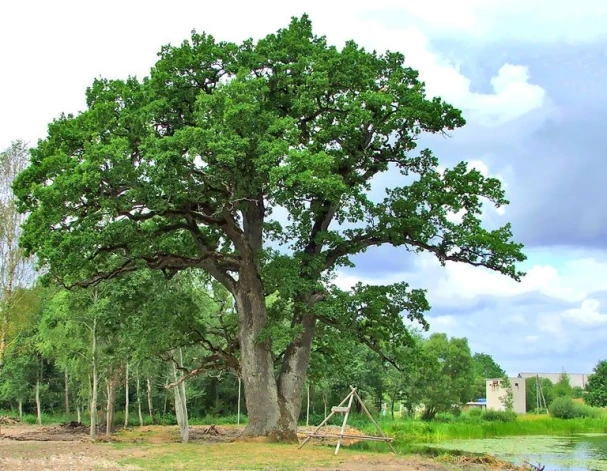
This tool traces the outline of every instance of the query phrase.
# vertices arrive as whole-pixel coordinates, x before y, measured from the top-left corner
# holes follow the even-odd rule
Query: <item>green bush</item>
[[[579,417],[597,418],[601,417],[605,412],[599,408],[594,407],[584,404],[574,403]]]
[[[456,421],[457,417],[452,413],[448,412],[440,412],[438,413],[437,413],[434,419],[435,422],[444,423],[451,423],[455,421]]]
[[[482,419],[489,422],[504,422],[504,423],[516,421],[517,417],[515,412],[509,411],[486,410],[482,415]]]
[[[479,418],[482,416],[483,412],[481,408],[472,408],[468,410],[467,415],[472,418]]]
[[[571,398],[567,397],[558,397],[553,400],[549,407],[549,412],[552,417],[563,419],[571,419],[584,416],[581,414],[583,413],[581,405],[573,402]]]
[[[549,409],[550,415],[556,418],[565,419],[582,418],[586,417],[591,418],[599,418],[603,413],[600,409],[589,406],[585,404],[581,404],[574,402],[571,398],[563,397],[558,397],[550,405]]]

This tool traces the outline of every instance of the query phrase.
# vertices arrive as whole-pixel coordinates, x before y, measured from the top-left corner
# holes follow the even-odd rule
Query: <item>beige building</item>
[[[508,397],[508,393],[512,392],[512,406],[515,413],[522,414],[526,413],[526,383],[525,378],[515,377],[517,378],[508,378],[510,384],[509,388],[504,384],[504,380],[500,378],[490,379],[486,380],[486,388],[487,410],[494,410],[505,411],[507,407]]]
[[[590,374],[582,373],[566,373],[569,378],[572,387],[580,387],[585,389]],[[557,383],[562,373],[519,373],[518,378],[533,378],[537,377],[549,379],[553,384]]]

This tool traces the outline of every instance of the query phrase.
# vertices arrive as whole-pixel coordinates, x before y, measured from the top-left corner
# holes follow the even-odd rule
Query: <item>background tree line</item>
[[[189,269],[168,280],[158,272],[142,271],[86,289],[67,290],[59,286],[38,284],[31,288],[22,288],[20,300],[13,309],[20,312],[18,326],[11,331],[4,355],[5,363],[0,373],[0,407],[13,410],[16,415],[36,414],[40,422],[43,414],[62,414],[68,419],[102,424],[110,434],[112,425],[175,420],[180,399],[188,406],[184,417],[233,416],[238,412],[239,383],[238,379],[235,311],[228,293],[201,272]],[[313,424],[347,393],[351,384],[358,387],[368,404],[378,413],[384,402],[389,415],[402,412],[410,416],[423,405],[423,416],[428,419],[473,399],[484,396],[484,377],[504,376],[503,370],[486,354],[471,355],[466,338],[451,338],[439,332],[425,337],[421,331],[413,331],[408,345],[396,351],[392,360],[336,332],[324,332],[314,346],[306,391],[311,401],[302,409],[300,420],[305,421],[309,411]],[[283,309],[280,299],[274,297],[268,304]],[[184,385],[184,397],[177,400],[179,385]],[[234,356],[235,364],[224,361],[228,353]],[[121,413],[119,421],[114,417],[118,409]],[[243,415],[247,411],[241,402]]]

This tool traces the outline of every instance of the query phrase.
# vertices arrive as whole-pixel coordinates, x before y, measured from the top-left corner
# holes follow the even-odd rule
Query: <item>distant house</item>
[[[569,378],[572,387],[580,387],[585,389],[590,374],[582,373],[566,373]],[[553,384],[557,383],[562,373],[538,373],[524,372],[518,374],[518,378],[533,378],[537,377],[549,379]]]
[[[464,410],[477,409],[486,410],[487,406],[487,402],[486,398],[481,398],[476,401],[472,401],[468,402],[464,405]]]
[[[511,386],[507,387],[502,378],[486,379],[486,409],[493,410],[505,411],[507,408],[508,394],[512,392],[512,403],[513,411],[519,414],[526,414],[526,382],[525,378],[519,377],[514,378],[508,378]]]

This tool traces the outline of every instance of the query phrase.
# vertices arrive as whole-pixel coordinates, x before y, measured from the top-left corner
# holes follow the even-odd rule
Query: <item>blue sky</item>
[[[469,124],[448,139],[435,137],[423,139],[447,167],[464,159],[488,175],[501,177],[512,204],[502,211],[486,210],[486,224],[499,225],[511,220],[517,239],[527,244],[526,278],[518,284],[488,271],[455,264],[442,268],[429,256],[413,257],[391,248],[374,249],[356,259],[357,267],[339,273],[338,282],[345,287],[361,279],[373,283],[404,280],[416,287],[427,288],[433,309],[428,318],[433,330],[468,337],[473,350],[489,353],[512,375],[520,371],[589,372],[599,360],[607,358],[607,201],[602,189],[607,180],[607,142],[604,137],[607,111],[607,3],[603,0],[553,1],[495,0],[426,1],[388,0],[333,2],[311,0],[304,2],[246,2],[156,1],[54,2],[22,0],[5,5],[0,20],[0,59],[3,71],[0,75],[0,149],[14,139],[36,140],[44,135],[47,123],[62,112],[76,112],[84,107],[84,90],[95,77],[121,78],[146,75],[161,45],[182,42],[193,28],[211,33],[219,39],[239,41],[248,37],[260,37],[288,24],[289,17],[309,12],[317,32],[338,45],[351,38],[369,49],[401,51],[426,82],[429,94],[439,95],[463,110]],[[396,176],[388,175],[381,181],[389,183]]]

